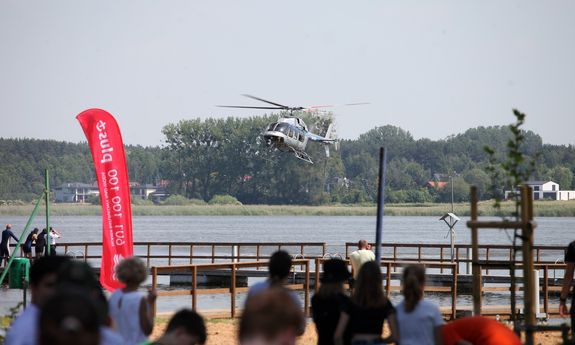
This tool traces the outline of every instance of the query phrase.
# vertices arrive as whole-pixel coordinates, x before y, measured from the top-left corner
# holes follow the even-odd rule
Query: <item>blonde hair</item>
[[[425,281],[425,270],[424,266],[420,265],[410,265],[405,267],[403,271],[403,293],[405,300],[405,308],[408,313],[413,311],[417,305],[417,304],[423,297],[423,292]]]
[[[130,257],[121,261],[115,268],[116,277],[117,277],[119,281],[128,285],[133,284],[139,285],[145,281],[148,275],[147,268],[143,261],[137,257]]]

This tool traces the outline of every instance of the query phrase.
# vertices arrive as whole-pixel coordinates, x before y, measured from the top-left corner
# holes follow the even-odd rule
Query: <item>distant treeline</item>
[[[468,201],[470,184],[478,187],[481,199],[491,199],[494,192],[490,190],[491,181],[486,169],[490,159],[483,149],[487,144],[504,158],[511,135],[508,126],[478,127],[442,140],[414,139],[408,131],[389,125],[374,128],[353,140],[341,140],[338,151],[331,149],[331,156],[326,158],[322,145],[310,143],[307,150],[315,164],[308,164],[287,153],[269,151],[260,135],[266,124],[277,121],[277,116],[270,115],[247,118],[207,119],[184,120],[164,127],[165,144],[161,147],[126,146],[127,163],[131,181],[146,184],[165,183],[168,192],[192,199],[210,200],[215,195],[231,195],[245,204],[290,204],[313,205],[336,203],[354,204],[375,202],[377,195],[378,155],[380,146],[387,147],[386,200],[393,203],[449,202],[452,182],[455,202]],[[44,169],[50,169],[50,186],[55,187],[67,182],[92,183],[95,179],[91,156],[87,145],[46,140],[24,139],[0,139],[0,200],[31,200],[38,197],[44,189]],[[560,184],[561,189],[575,189],[575,147],[543,144],[540,136],[530,131],[526,131],[523,155],[538,158],[532,180],[552,180]],[[315,132],[323,134],[329,121],[316,114],[306,114],[305,119]],[[448,183],[431,186],[430,181]]]

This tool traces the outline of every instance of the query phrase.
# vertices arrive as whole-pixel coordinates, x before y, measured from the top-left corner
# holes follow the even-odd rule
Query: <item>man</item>
[[[567,298],[570,292],[575,268],[575,240],[568,245],[564,261],[566,265],[561,293],[560,296],[560,305],[559,310],[561,317],[566,317],[568,313],[566,305]],[[571,320],[571,332],[575,335],[575,304],[572,300],[570,311],[569,313]]]
[[[248,297],[258,294],[273,286],[282,286],[286,284],[292,264],[291,256],[285,251],[280,250],[275,252],[274,252],[270,258],[268,265],[268,271],[269,277],[265,281],[254,284],[248,291]],[[299,304],[299,298],[294,294],[296,302]]]
[[[356,279],[360,269],[362,265],[366,262],[375,260],[375,254],[369,249],[370,247],[367,241],[361,238],[358,243],[358,249],[350,254],[350,260],[352,265],[353,273],[353,278]]]
[[[291,256],[286,251],[279,250],[271,255],[268,266],[269,276],[265,281],[254,284],[249,290],[245,305],[247,305],[250,299],[272,288],[278,288],[286,290],[286,292],[290,297],[295,305],[302,310],[302,306],[298,296],[294,291],[284,288],[287,281],[292,264]],[[298,335],[302,335],[305,330],[305,319],[298,330]]]
[[[39,258],[35,261],[30,270],[30,281],[31,303],[14,321],[6,334],[5,345],[33,345],[38,344],[38,335],[40,310],[44,305],[56,292],[57,273],[63,265],[71,259],[65,256],[48,256]]]
[[[7,224],[5,230],[3,231],[2,232],[0,244],[0,265],[2,265],[2,261],[4,262],[4,266],[7,266],[10,256],[9,246],[10,242],[10,238],[13,238],[18,243],[18,239],[11,230],[11,224]]]

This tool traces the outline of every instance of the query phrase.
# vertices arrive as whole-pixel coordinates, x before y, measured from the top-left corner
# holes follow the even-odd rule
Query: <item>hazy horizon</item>
[[[440,138],[436,139],[425,137],[415,137],[408,129],[404,128],[400,128],[410,133],[415,141],[423,139],[428,139],[434,141],[447,140],[451,137],[463,134],[470,129],[474,129],[482,127],[486,128],[493,127],[501,125],[495,125],[491,126],[483,126],[471,127],[466,129],[459,133],[454,133],[449,135],[444,138]],[[71,141],[63,140],[48,138],[41,138],[19,137],[0,137],[0,139],[21,139],[28,140],[26,139],[37,140],[54,140],[59,142],[78,143],[87,143],[87,140]],[[124,139],[124,144],[127,145],[149,147],[161,147],[164,143],[153,145],[135,144],[127,142]],[[542,143],[545,144],[564,146],[575,146],[572,144],[559,144],[547,143],[542,137]],[[341,138],[339,139],[352,140],[357,140],[359,136],[354,138]],[[525,129],[525,130],[533,132],[541,137],[540,134],[533,130]],[[372,129],[368,129],[366,132],[359,134],[361,135]],[[371,128],[373,129],[377,127]],[[263,127],[262,132],[263,134]]]

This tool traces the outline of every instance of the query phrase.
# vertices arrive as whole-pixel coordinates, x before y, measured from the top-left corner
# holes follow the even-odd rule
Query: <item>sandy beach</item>
[[[217,313],[203,314],[206,321],[208,335],[206,345],[236,345],[240,343],[237,340],[237,330],[239,319],[232,319],[227,317],[223,317]],[[560,332],[544,332],[536,335],[535,344],[542,345],[556,345],[561,344],[561,336]],[[317,342],[317,336],[314,323],[310,320],[306,328],[304,335],[298,338],[297,345],[315,345]],[[163,333],[170,315],[166,314],[158,317],[156,323],[153,334],[151,338],[155,339]]]

